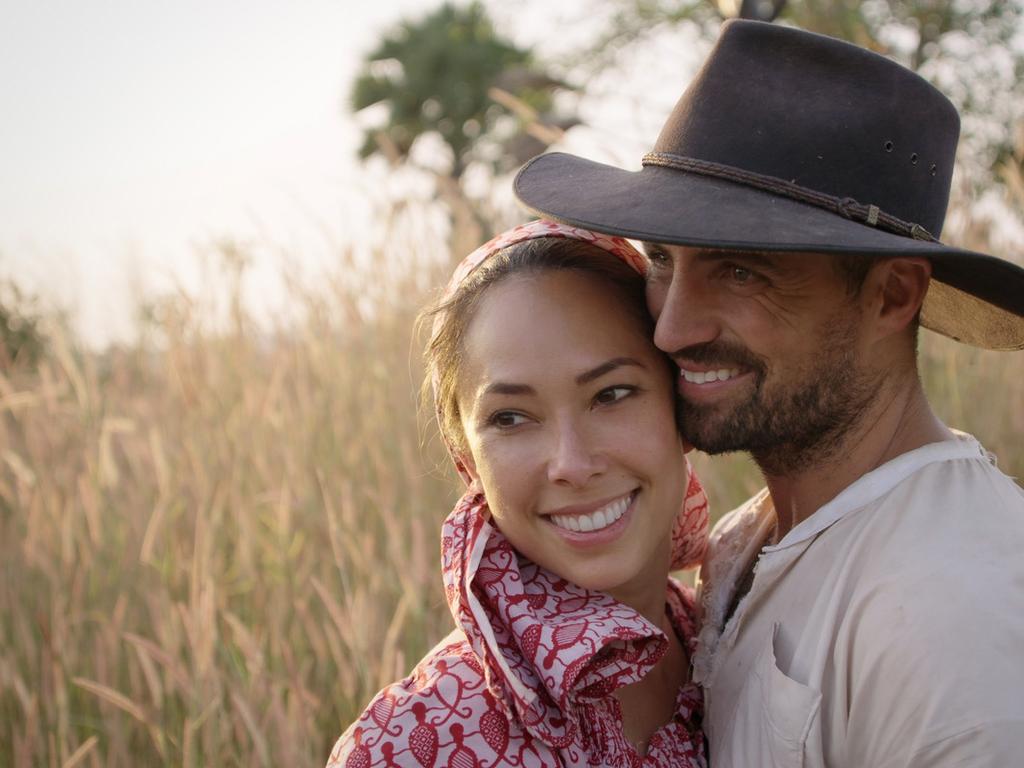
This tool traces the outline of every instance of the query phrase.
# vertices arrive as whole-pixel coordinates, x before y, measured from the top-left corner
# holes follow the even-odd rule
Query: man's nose
[[[577,487],[583,487],[591,480],[606,470],[606,457],[598,444],[598,440],[576,419],[566,419],[556,425],[548,465],[548,478],[550,482]]]
[[[654,341],[657,347],[668,354],[673,354],[694,345],[712,341],[719,336],[721,329],[718,319],[718,315],[706,286],[701,285],[697,277],[682,270],[676,270],[667,284],[651,284],[648,288],[648,303],[656,322]]]

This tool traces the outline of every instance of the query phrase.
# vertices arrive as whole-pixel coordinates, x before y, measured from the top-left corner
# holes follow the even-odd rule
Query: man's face
[[[861,326],[861,308],[829,255],[716,251],[678,246],[646,244],[649,259],[648,304],[657,322],[654,342],[674,359],[680,370],[678,382],[684,436],[698,448],[712,454],[738,450],[749,451],[767,473],[792,473],[829,456],[878,390],[879,374],[869,366]]]

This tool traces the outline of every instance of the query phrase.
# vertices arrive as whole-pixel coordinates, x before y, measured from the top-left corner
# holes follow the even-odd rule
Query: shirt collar
[[[971,435],[954,430],[954,439],[930,443],[896,457],[860,477],[810,516],[792,528],[778,544],[763,548],[766,553],[778,551],[809,540],[846,516],[876,501],[887,494],[900,483],[927,465],[940,462],[967,459],[995,460]]]

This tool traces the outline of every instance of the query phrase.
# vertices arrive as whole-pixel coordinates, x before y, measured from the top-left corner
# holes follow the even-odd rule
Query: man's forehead
[[[772,251],[752,249],[716,249],[642,241],[641,245],[643,252],[649,256],[664,252],[671,254],[683,252],[699,260],[716,261],[734,259],[744,259],[764,263],[775,263],[783,261],[805,258],[810,254],[782,251]],[[827,258],[829,256],[814,254],[818,258]]]

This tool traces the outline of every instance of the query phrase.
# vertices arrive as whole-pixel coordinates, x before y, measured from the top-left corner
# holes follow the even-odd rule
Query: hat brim
[[[1024,349],[1024,269],[995,257],[930,241],[912,239],[867,226],[823,209],[725,180],[657,166],[628,171],[564,153],[549,153],[534,158],[519,171],[514,182],[515,193],[524,205],[541,216],[586,229],[647,242],[716,249],[928,257],[933,263],[933,279],[954,288],[956,295],[932,285],[939,303],[926,298],[921,324],[958,340],[992,349]],[[961,293],[977,299],[972,302],[959,301]]]

